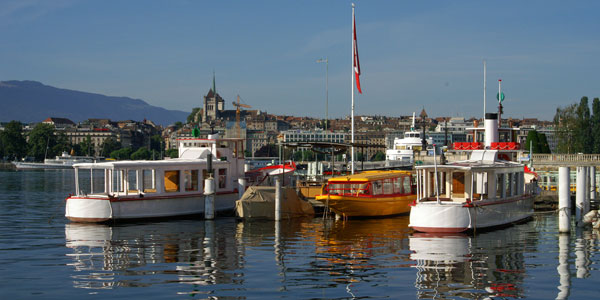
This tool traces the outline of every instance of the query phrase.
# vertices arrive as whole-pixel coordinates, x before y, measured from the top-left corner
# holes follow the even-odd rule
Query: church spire
[[[216,97],[216,85],[215,76],[215,72],[213,69],[213,92],[215,95]]]

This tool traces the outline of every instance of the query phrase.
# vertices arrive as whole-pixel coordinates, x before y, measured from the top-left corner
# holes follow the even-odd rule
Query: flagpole
[[[354,33],[355,27],[354,23],[355,21],[355,5],[356,4],[352,3],[352,39],[351,37],[352,45],[352,55],[351,57],[352,61],[351,65],[352,69],[351,76],[352,77],[351,82],[352,82],[351,87],[351,144],[352,142],[351,151],[351,173],[353,174],[355,173],[354,154],[354,144],[355,140],[354,123],[354,111],[355,107],[354,100],[354,87],[355,65],[354,67],[355,59]]]

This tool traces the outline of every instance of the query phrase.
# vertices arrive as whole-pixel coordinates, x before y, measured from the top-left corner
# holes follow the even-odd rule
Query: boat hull
[[[331,195],[321,195],[316,197],[317,200],[323,203],[338,215],[348,217],[373,217],[403,214],[410,212],[410,204],[416,199],[416,195],[411,195],[391,197],[358,197]]]
[[[201,194],[193,195],[162,196],[158,197],[124,197],[116,198],[85,196],[72,196],[66,199],[65,217],[74,222],[85,222],[94,223],[112,221],[157,218],[177,217],[180,216],[202,214],[204,213],[204,200],[205,196]],[[236,191],[231,193],[224,193],[215,195],[215,212],[229,212],[233,211],[238,195]]]
[[[72,169],[73,167],[72,165],[66,164],[55,164],[39,163],[17,162],[13,162],[14,167],[19,170],[36,169]]]
[[[511,199],[501,200],[485,200],[470,204],[456,202],[444,201],[437,203],[436,201],[420,202],[415,205],[411,208],[409,226],[415,230],[422,232],[455,233],[478,229],[486,229],[503,226],[518,222],[532,217],[533,213],[533,204],[534,198],[528,195]]]

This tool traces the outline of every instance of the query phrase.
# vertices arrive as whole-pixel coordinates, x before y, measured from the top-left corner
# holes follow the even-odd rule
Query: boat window
[[[389,195],[394,193],[393,186],[393,178],[383,179],[383,194]]]
[[[170,170],[164,172],[164,188],[165,192],[178,192],[179,190],[179,181],[180,171],[178,170]]]
[[[185,184],[185,190],[188,191],[198,191],[198,174],[199,174],[198,170],[186,170],[185,172],[184,170],[185,178],[184,176]]]
[[[496,187],[496,197],[504,197],[504,193],[503,195],[504,189],[504,180],[505,174],[497,174]]]
[[[394,183],[394,194],[402,194],[403,192],[403,181],[405,177],[397,177],[399,178],[395,178]]]
[[[143,192],[146,193],[155,193],[156,191],[156,186],[155,173],[153,170],[149,169],[145,169],[143,170],[142,171],[142,184]]]
[[[124,192],[124,180],[125,174],[124,170],[114,170],[113,175],[113,191],[116,192]]]
[[[138,183],[137,176],[137,171],[135,170],[127,170],[127,177],[126,179],[127,183],[127,187],[128,193],[138,193],[138,186],[137,181]]]
[[[404,176],[403,178],[402,176],[403,186],[403,193],[405,194],[412,193],[411,180],[410,176]]]
[[[219,169],[218,172],[219,177],[218,180],[218,185],[219,189],[224,189],[226,188],[227,174],[227,169]]]
[[[487,173],[483,172],[484,173],[475,173],[473,185],[474,185],[476,194],[487,194]]]
[[[382,182],[380,181],[373,181],[372,183],[373,191],[373,195],[381,195],[383,191]]]

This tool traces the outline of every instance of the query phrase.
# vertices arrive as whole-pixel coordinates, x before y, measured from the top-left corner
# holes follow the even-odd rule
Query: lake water
[[[142,299],[266,299],[272,298],[313,299],[384,298],[403,299],[497,299],[508,298],[553,299],[557,298],[582,299],[598,298],[600,280],[598,231],[586,230],[564,235],[557,234],[557,215],[553,213],[537,213],[532,221],[504,229],[468,236],[435,236],[413,233],[408,227],[408,217],[362,220],[336,221],[317,218],[281,222],[265,221],[239,221],[231,217],[221,217],[213,221],[185,220],[122,224],[114,226],[76,224],[64,219],[64,199],[73,189],[73,170],[48,170],[44,171],[0,171],[0,285],[1,299],[59,299],[70,298],[119,299],[131,298]]]

